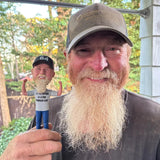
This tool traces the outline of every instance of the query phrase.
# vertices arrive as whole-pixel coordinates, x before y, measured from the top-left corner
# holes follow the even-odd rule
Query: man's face
[[[70,93],[66,96],[64,100],[63,105],[60,116],[60,128],[63,132],[67,134],[69,147],[70,146],[74,148],[84,145],[90,149],[96,150],[100,147],[104,148],[107,151],[111,149],[115,149],[117,147],[122,136],[122,132],[125,126],[126,108],[124,104],[124,100],[122,96],[122,89],[127,79],[129,71],[129,55],[130,53],[127,44],[118,36],[112,33],[104,32],[97,32],[80,41],[74,49],[72,49],[68,56],[68,71],[70,79],[73,84],[73,87]]]
[[[126,82],[127,76],[128,78],[129,66],[129,61],[128,46],[124,41],[124,40],[115,34],[114,34],[110,32],[98,32],[96,33],[91,35],[85,38],[79,42],[75,48],[71,50],[71,53],[69,53],[68,62],[69,60],[69,74],[71,81],[74,86],[77,82],[77,78],[79,74],[88,68],[96,72],[101,72],[105,70],[106,69],[108,69],[114,72],[118,75],[119,81],[119,87],[122,88]],[[83,81],[87,83],[91,82],[94,83],[105,83],[108,79],[104,77],[105,78],[98,79],[100,78],[87,77],[87,76],[80,80],[83,82]]]
[[[51,81],[55,74],[54,70],[50,68],[47,64],[38,64],[40,65],[36,65],[32,70],[33,79],[35,80],[36,79],[45,79],[46,78],[50,81]]]

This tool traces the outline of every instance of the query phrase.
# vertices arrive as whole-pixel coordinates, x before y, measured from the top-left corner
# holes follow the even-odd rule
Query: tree
[[[6,13],[6,18],[0,17],[0,20],[2,24],[1,29],[3,32],[2,36],[3,35],[6,35],[2,37],[1,40],[2,41],[0,50],[2,54],[3,58],[3,62],[4,61],[6,65],[5,67],[8,72],[11,76],[11,79],[19,79],[19,61],[18,63],[19,57],[19,53],[23,50],[22,48],[21,41],[22,37],[21,35],[23,30],[22,27],[24,24],[25,18],[21,15],[14,12],[16,12],[14,8],[13,12],[11,9]]]
[[[22,72],[29,71],[31,68],[32,60],[37,56],[41,54],[45,54],[53,58],[55,62],[55,66],[58,66],[64,69],[66,69],[60,66],[66,66],[65,59],[63,55],[63,51],[65,50],[66,37],[67,33],[67,26],[69,18],[73,11],[77,10],[79,9],[57,7],[53,7],[49,6],[48,9],[48,18],[41,18],[37,17],[28,19],[23,18],[21,15],[12,14],[11,19],[10,17],[4,26],[6,30],[5,34],[8,39],[4,44],[9,44],[11,52],[9,52],[7,47],[4,46],[3,51],[3,55],[8,52],[10,55],[3,56],[3,60],[4,59],[9,57],[13,58],[9,62],[10,66],[10,70],[14,70],[11,72],[12,78],[17,76],[19,71],[24,71]],[[129,77],[129,83],[127,84],[127,88],[132,91],[139,92],[139,80],[140,74],[139,69],[140,71],[139,62],[140,49],[139,28],[139,23],[140,17],[137,15],[124,14],[127,25],[129,36],[134,45],[132,49],[132,53],[130,61],[131,71]],[[139,0],[101,0],[102,3],[106,4],[111,7],[125,9],[139,9]],[[57,2],[61,2],[82,4],[87,5],[92,3],[92,0],[57,0]],[[53,16],[52,11],[54,8],[57,12],[57,16]],[[19,65],[15,65],[14,57],[16,57],[17,63]],[[13,18],[16,23],[15,26],[12,22]],[[132,88],[133,84],[137,84],[135,88]],[[20,40],[18,40],[18,37],[24,37]],[[9,24],[12,24],[12,28],[11,28]],[[9,35],[13,35],[10,38]],[[16,70],[14,69],[18,66]]]
[[[0,86],[0,98],[1,106],[2,114],[3,124],[4,126],[8,126],[9,122],[11,122],[11,119],[9,109],[7,95],[5,83],[5,79],[3,71],[3,67],[1,59],[1,54],[0,57],[0,83],[1,81]]]
[[[7,95],[5,83],[5,77],[4,75],[2,62],[1,57],[1,53],[0,55],[0,100],[1,104],[2,116],[4,126],[8,126],[9,122],[11,121],[9,109]],[[6,19],[7,17],[5,12],[11,7],[9,6],[2,6],[2,3],[0,3],[0,15],[2,19]],[[5,39],[5,33],[3,29],[0,29],[0,33],[1,31],[0,36],[1,34],[0,39],[0,44],[4,43],[3,42],[3,40],[6,40],[7,42],[7,39]],[[1,22],[0,20],[1,28],[3,25],[2,20]]]

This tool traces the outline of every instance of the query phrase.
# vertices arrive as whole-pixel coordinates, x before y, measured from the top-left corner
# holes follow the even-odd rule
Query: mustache
[[[118,77],[116,73],[107,68],[102,71],[98,72],[93,70],[90,68],[86,68],[85,70],[81,71],[78,77],[79,80],[86,78],[99,79],[108,79],[112,80],[112,81],[116,79],[118,80]]]
[[[36,85],[41,85],[39,86],[44,85],[48,85],[49,81],[47,77],[48,76],[42,75],[38,75],[35,80]]]
[[[40,77],[42,79],[46,79],[46,76],[41,74],[37,76],[38,80]]]

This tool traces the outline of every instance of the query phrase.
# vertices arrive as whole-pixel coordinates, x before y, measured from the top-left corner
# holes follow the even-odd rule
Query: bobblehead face
[[[52,79],[53,78],[55,74],[54,69],[52,69],[46,64],[38,64],[40,65],[36,65],[32,70],[33,80],[34,80],[36,84],[36,88],[38,93],[44,93],[46,91],[46,87]]]

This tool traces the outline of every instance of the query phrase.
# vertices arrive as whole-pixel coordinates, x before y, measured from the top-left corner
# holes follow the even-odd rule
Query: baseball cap
[[[36,65],[43,64],[47,64],[52,70],[54,68],[54,64],[53,60],[49,57],[47,56],[41,55],[37,57],[36,57],[33,63],[33,67],[35,67]]]
[[[123,16],[120,12],[113,8],[111,8],[101,3],[95,3],[93,4],[88,6],[80,10],[76,13],[72,15],[69,21],[68,27],[67,40],[66,45],[67,53],[69,53],[72,48],[82,39],[89,35],[98,31],[110,31],[114,32],[118,34],[131,46],[132,46],[132,43],[128,37],[126,24]]]

